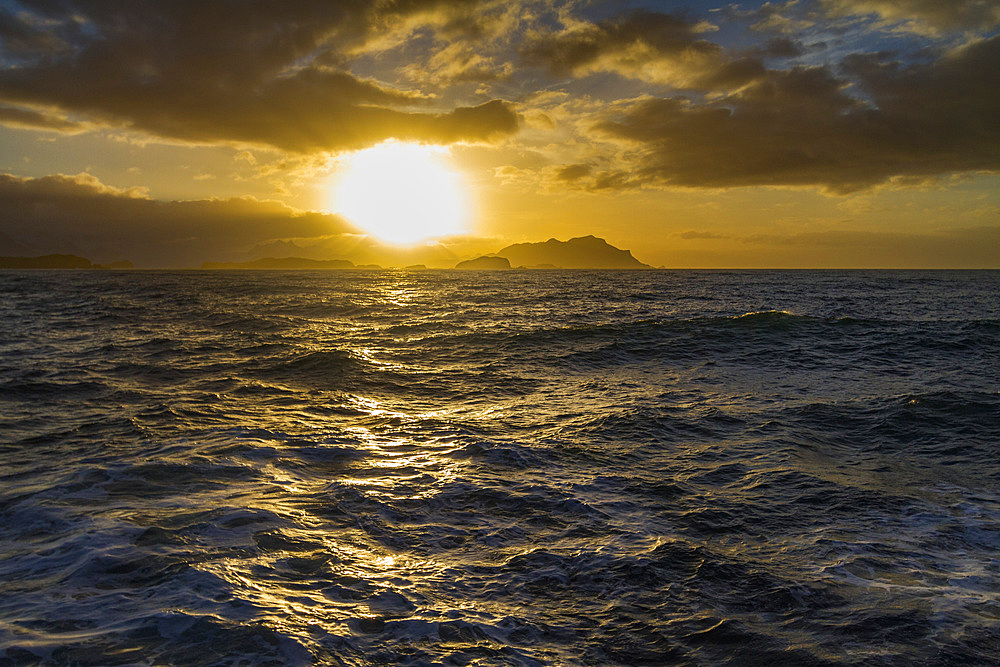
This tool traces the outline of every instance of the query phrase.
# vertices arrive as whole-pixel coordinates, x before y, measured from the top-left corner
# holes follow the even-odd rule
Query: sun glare
[[[372,236],[389,243],[405,245],[432,238],[465,232],[468,219],[468,204],[463,179],[446,164],[446,149],[424,145],[389,142],[353,154],[333,190],[332,208]]]

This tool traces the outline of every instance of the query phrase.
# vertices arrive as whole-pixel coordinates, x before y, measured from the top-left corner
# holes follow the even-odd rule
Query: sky
[[[98,261],[131,260],[141,267],[180,267],[277,255],[440,267],[517,242],[597,235],[648,264],[673,268],[999,268],[1000,255],[1000,0],[791,0],[784,2],[650,2],[563,0],[236,1],[0,0],[0,255],[72,252]],[[337,191],[360,154],[385,144],[422,144],[459,179],[469,211],[461,230],[404,247],[389,246],[343,214]],[[373,196],[395,201],[414,191],[388,179]]]

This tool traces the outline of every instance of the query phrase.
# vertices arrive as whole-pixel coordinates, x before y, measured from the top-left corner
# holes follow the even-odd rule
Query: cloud
[[[730,238],[729,236],[717,234],[712,232],[693,230],[677,233],[678,237],[685,240],[713,240],[726,239]]]
[[[920,34],[935,35],[950,31],[965,30],[976,32],[988,31],[1000,27],[1000,3],[996,0],[822,0],[823,6],[834,16],[865,15],[876,15],[882,25],[900,26],[904,29]]]
[[[0,173],[0,210],[6,212],[0,218],[0,237],[20,253],[29,248],[36,254],[59,252],[82,254],[95,261],[129,259],[141,266],[199,266],[203,261],[237,258],[250,247],[275,239],[294,237],[316,237],[353,231],[343,220],[333,215],[300,211],[280,203],[249,198],[172,201],[151,200],[142,189],[125,190],[107,186],[89,174],[63,175],[29,178]]]
[[[578,163],[576,164],[566,165],[559,168],[556,173],[556,179],[563,181],[574,181],[592,174],[593,166],[588,164]]]
[[[32,109],[0,105],[0,124],[17,128],[58,132],[64,134],[72,134],[86,131],[90,128],[87,124],[71,121],[63,116],[43,112]]]
[[[729,18],[750,21],[752,30],[765,33],[776,33],[786,35],[799,33],[814,26],[816,21],[806,12],[801,11],[803,8],[797,0],[788,0],[784,2],[766,2],[759,7],[744,9],[739,5],[728,5],[721,10],[724,16]]]
[[[776,37],[771,39],[756,51],[765,57],[780,58],[794,58],[805,54],[806,50],[801,42],[784,37]]]
[[[763,65],[755,58],[733,56],[720,46],[701,37],[713,29],[709,24],[686,15],[637,10],[595,23],[577,22],[560,31],[540,32],[528,38],[521,50],[522,59],[528,64],[545,66],[554,76],[582,76],[595,72],[613,72],[625,77],[680,87],[735,87],[763,73]]]
[[[411,63],[400,69],[408,80],[435,85],[450,85],[458,83],[471,82],[480,83],[506,79],[511,76],[514,67],[508,62],[498,63],[492,58],[483,54],[474,43],[466,41],[453,41],[420,62]]]
[[[1000,58],[1000,36],[970,43],[931,62],[907,65],[880,55],[857,55],[846,59],[840,75],[825,66],[772,70],[736,92],[712,101],[648,97],[622,103],[596,123],[597,134],[628,142],[636,151],[631,166],[605,179],[612,187],[667,185],[694,187],[765,186],[821,186],[832,192],[846,193],[904,177],[930,177],[958,172],[1000,170],[1000,94],[995,75]]]
[[[516,115],[511,106],[500,100],[448,110],[433,108],[431,99],[417,91],[401,90],[352,74],[341,67],[347,53],[373,34],[380,22],[395,20],[375,4],[357,0],[243,4],[236,12],[219,3],[107,3],[96,0],[71,0],[61,3],[23,3],[32,9],[4,16],[0,39],[3,67],[0,71],[0,102],[57,109],[107,125],[131,128],[157,136],[191,142],[265,145],[298,152],[353,149],[391,138],[431,142],[486,141],[517,131]],[[441,3],[413,2],[388,5],[396,13],[425,11]]]

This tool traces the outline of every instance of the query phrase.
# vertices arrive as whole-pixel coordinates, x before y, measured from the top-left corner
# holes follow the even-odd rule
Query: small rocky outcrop
[[[464,270],[504,270],[511,269],[511,264],[509,260],[503,257],[495,256],[483,256],[473,259],[459,262],[454,268]]]

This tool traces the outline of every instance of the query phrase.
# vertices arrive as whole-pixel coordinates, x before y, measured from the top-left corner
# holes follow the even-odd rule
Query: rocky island
[[[33,257],[11,256],[0,257],[0,269],[130,269],[135,267],[128,261],[117,261],[106,264],[93,264],[88,258],[67,254],[50,254]]]
[[[454,268],[461,270],[506,270],[511,268],[511,264],[506,258],[495,256],[482,256],[478,258],[459,262]]]
[[[599,269],[648,269],[652,267],[637,260],[629,250],[623,250],[608,244],[605,240],[591,235],[561,241],[551,237],[548,241],[537,243],[520,243],[508,246],[497,252],[497,256],[508,260],[512,266],[528,268]]]

